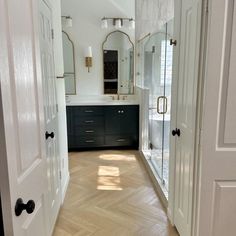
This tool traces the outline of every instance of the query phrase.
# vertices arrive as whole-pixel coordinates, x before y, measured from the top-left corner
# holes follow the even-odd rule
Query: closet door
[[[200,200],[199,198],[200,205],[198,210],[199,214],[199,219],[196,236],[219,236],[223,235],[232,236],[236,235],[236,226],[235,222],[236,216],[236,118],[236,69],[235,65],[236,59],[236,2],[232,0],[227,1],[217,0],[209,0],[209,18],[206,67],[204,106],[201,145],[201,158],[200,166],[201,170],[200,177]]]
[[[5,235],[24,236],[28,235],[39,236],[48,235],[46,224],[48,217],[45,193],[48,191],[47,186],[47,176],[44,131],[44,119],[41,72],[40,63],[40,54],[38,42],[38,14],[37,1],[29,0],[22,1],[14,0],[0,0],[0,47],[1,49],[0,58],[0,148],[1,152],[0,167],[1,198],[4,217],[4,224]]]

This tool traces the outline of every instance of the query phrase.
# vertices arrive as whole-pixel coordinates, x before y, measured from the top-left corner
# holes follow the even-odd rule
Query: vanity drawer
[[[76,136],[76,142],[78,147],[99,147],[104,145],[104,136],[95,136],[91,137],[88,135],[86,136]]]
[[[74,124],[77,125],[96,126],[104,126],[104,117],[102,116],[78,116],[74,117]]]
[[[104,108],[99,106],[79,106],[81,107],[76,107],[75,111],[74,112],[75,116],[94,116],[103,115],[104,113]]]
[[[105,138],[105,145],[108,146],[137,146],[138,144],[138,139],[136,137],[132,136],[115,135],[106,135]]]
[[[104,127],[101,125],[98,126],[94,125],[82,125],[80,126],[76,126],[75,129],[75,135],[79,135],[84,136],[84,135],[88,136],[86,135],[93,136],[104,135]]]

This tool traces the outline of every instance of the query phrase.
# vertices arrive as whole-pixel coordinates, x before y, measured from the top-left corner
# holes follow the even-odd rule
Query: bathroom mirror
[[[62,34],[63,46],[63,50],[64,68],[65,88],[65,91],[66,95],[75,95],[76,93],[76,79],[75,68],[74,45],[72,41],[67,33],[63,31]]]
[[[102,46],[103,54],[103,64],[104,86],[104,94],[133,94],[134,90],[134,45],[127,34],[121,31],[115,31],[108,34]]]

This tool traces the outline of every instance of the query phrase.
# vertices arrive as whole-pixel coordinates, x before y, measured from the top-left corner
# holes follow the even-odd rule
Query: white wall
[[[70,0],[72,1],[62,0],[62,15],[70,15],[73,19],[73,28],[63,28],[69,35],[74,43],[75,47],[76,80],[77,95],[103,95],[103,74],[102,51],[102,44],[105,38],[108,33],[115,30],[114,28],[108,30],[106,29],[101,29],[101,18],[105,16],[108,17],[134,17],[134,7],[133,8],[133,16],[129,15],[132,10],[129,9],[132,7],[127,7],[127,12],[126,14],[117,2],[118,1],[104,0],[95,1],[91,0]],[[88,46],[92,46],[93,54],[93,65],[89,73],[84,64],[84,49]],[[126,28],[121,30],[130,35],[132,41],[134,42],[134,30],[130,30]],[[134,0],[131,1],[134,5]]]

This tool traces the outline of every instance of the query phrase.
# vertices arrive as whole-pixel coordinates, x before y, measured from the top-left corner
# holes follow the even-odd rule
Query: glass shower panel
[[[143,73],[144,79],[144,86],[149,89],[149,156],[152,164],[161,181],[161,185],[165,194],[168,195],[169,164],[170,134],[171,95],[172,77],[173,45],[169,45],[173,34],[173,19],[163,26],[159,32],[152,35],[150,37],[146,42],[144,48],[144,69]]]
[[[149,139],[150,153],[151,161],[159,177],[162,179],[163,175],[163,131],[164,113],[166,108],[165,105],[164,88],[165,90],[165,75],[166,39],[166,24],[159,32],[151,36],[147,42],[145,46],[145,62],[144,67],[145,87],[149,88]]]

